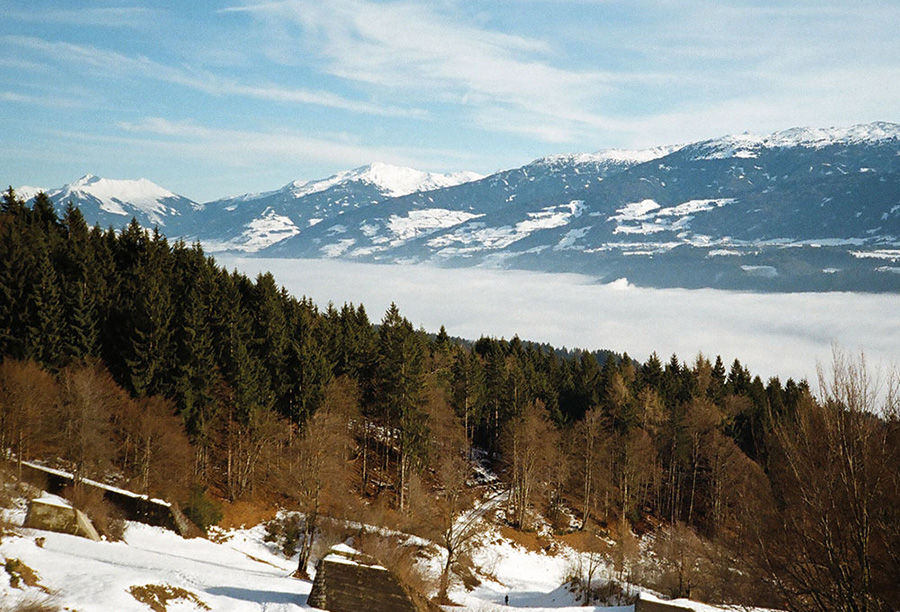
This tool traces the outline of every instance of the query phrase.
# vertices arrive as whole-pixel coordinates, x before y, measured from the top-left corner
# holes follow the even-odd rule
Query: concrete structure
[[[53,499],[34,499],[29,502],[29,506],[23,527],[64,533],[84,537],[96,541],[101,541],[100,536],[89,519],[83,513],[60,501]]]
[[[84,486],[101,490],[105,500],[118,509],[125,519],[169,529],[187,537],[191,529],[188,520],[177,507],[163,500],[155,499],[129,491],[84,478],[80,483]],[[70,473],[29,462],[22,461],[22,475],[24,479],[55,495],[61,494],[65,488],[73,485],[74,479]]]
[[[692,608],[684,607],[662,602],[657,600],[645,599],[641,595],[635,603],[635,612],[694,612]]]
[[[340,545],[331,549],[317,564],[315,580],[307,602],[310,606],[334,612],[420,612],[413,598],[389,571],[375,560],[345,545]]]

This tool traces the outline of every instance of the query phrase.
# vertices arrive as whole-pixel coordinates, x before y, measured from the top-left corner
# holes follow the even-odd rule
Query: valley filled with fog
[[[218,263],[252,276],[271,270],[277,282],[296,296],[309,296],[322,310],[331,302],[338,306],[346,302],[365,305],[371,321],[378,323],[392,300],[413,324],[435,333],[443,324],[450,335],[474,340],[483,335],[545,342],[557,347],[613,350],[643,361],[655,350],[664,362],[674,353],[689,363],[700,352],[711,358],[720,355],[728,366],[736,357],[756,375],[815,380],[817,363],[829,366],[834,345],[849,353],[864,351],[871,365],[887,367],[900,363],[900,347],[896,343],[896,332],[900,327],[900,311],[895,294],[817,293],[774,294],[703,290],[638,288],[623,279],[604,285],[587,276],[479,268],[443,269],[422,265],[380,265],[321,260],[242,258],[219,255]]]

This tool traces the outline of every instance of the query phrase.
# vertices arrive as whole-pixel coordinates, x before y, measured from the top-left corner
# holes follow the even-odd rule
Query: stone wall
[[[345,546],[333,548],[317,565],[315,580],[307,602],[310,606],[334,612],[419,612],[411,597],[392,574],[373,559]]]

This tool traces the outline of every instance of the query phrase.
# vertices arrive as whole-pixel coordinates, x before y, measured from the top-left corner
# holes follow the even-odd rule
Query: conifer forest
[[[759,378],[740,363],[706,355],[651,355],[645,362],[607,351],[560,349],[515,338],[451,338],[445,330],[420,330],[394,306],[376,315],[360,304],[320,305],[280,288],[270,273],[252,279],[221,267],[197,244],[171,243],[158,230],[148,231],[134,221],[122,229],[90,227],[74,205],[59,216],[44,193],[26,206],[10,187],[0,205],[0,445],[10,458],[32,459],[178,503],[201,530],[218,521],[223,503],[273,504],[298,509],[307,517],[298,537],[302,575],[318,528],[325,518],[359,519],[411,530],[438,541],[448,552],[437,599],[445,599],[450,574],[464,575],[471,529],[458,519],[475,503],[469,483],[486,468],[499,475],[508,496],[496,515],[506,528],[528,535],[542,519],[560,534],[597,534],[616,540],[618,555],[634,554],[635,538],[655,533],[654,549],[668,569],[666,582],[653,585],[667,595],[793,610],[876,612],[900,609],[900,427],[892,378],[877,381],[863,358],[837,354],[816,382]]]

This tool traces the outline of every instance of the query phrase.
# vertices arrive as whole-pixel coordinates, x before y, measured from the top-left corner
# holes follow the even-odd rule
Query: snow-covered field
[[[135,586],[166,585],[190,592],[197,600],[180,599],[169,601],[167,612],[183,612],[207,609],[228,612],[283,612],[311,609],[306,603],[312,583],[290,577],[296,562],[281,555],[273,544],[265,543],[263,526],[220,532],[213,542],[203,538],[185,539],[164,529],[129,522],[123,542],[95,542],[74,536],[18,527],[12,533],[6,532],[0,545],[0,559],[17,559],[36,572],[41,586],[14,588],[7,573],[0,568],[0,610],[25,600],[50,600],[62,609],[84,612],[147,612],[149,606],[136,600],[128,590]],[[634,607],[582,607],[562,584],[576,553],[564,547],[553,555],[526,551],[491,529],[482,534],[482,545],[472,559],[490,577],[469,593],[457,584],[450,592],[451,599],[461,605],[447,609],[469,612],[501,612],[512,609],[533,612],[571,612],[587,610],[610,612],[627,612]],[[22,507],[6,514],[13,525],[21,525],[26,511]],[[437,571],[439,557],[423,563],[426,570]],[[698,611],[716,610],[699,604],[691,604]]]

